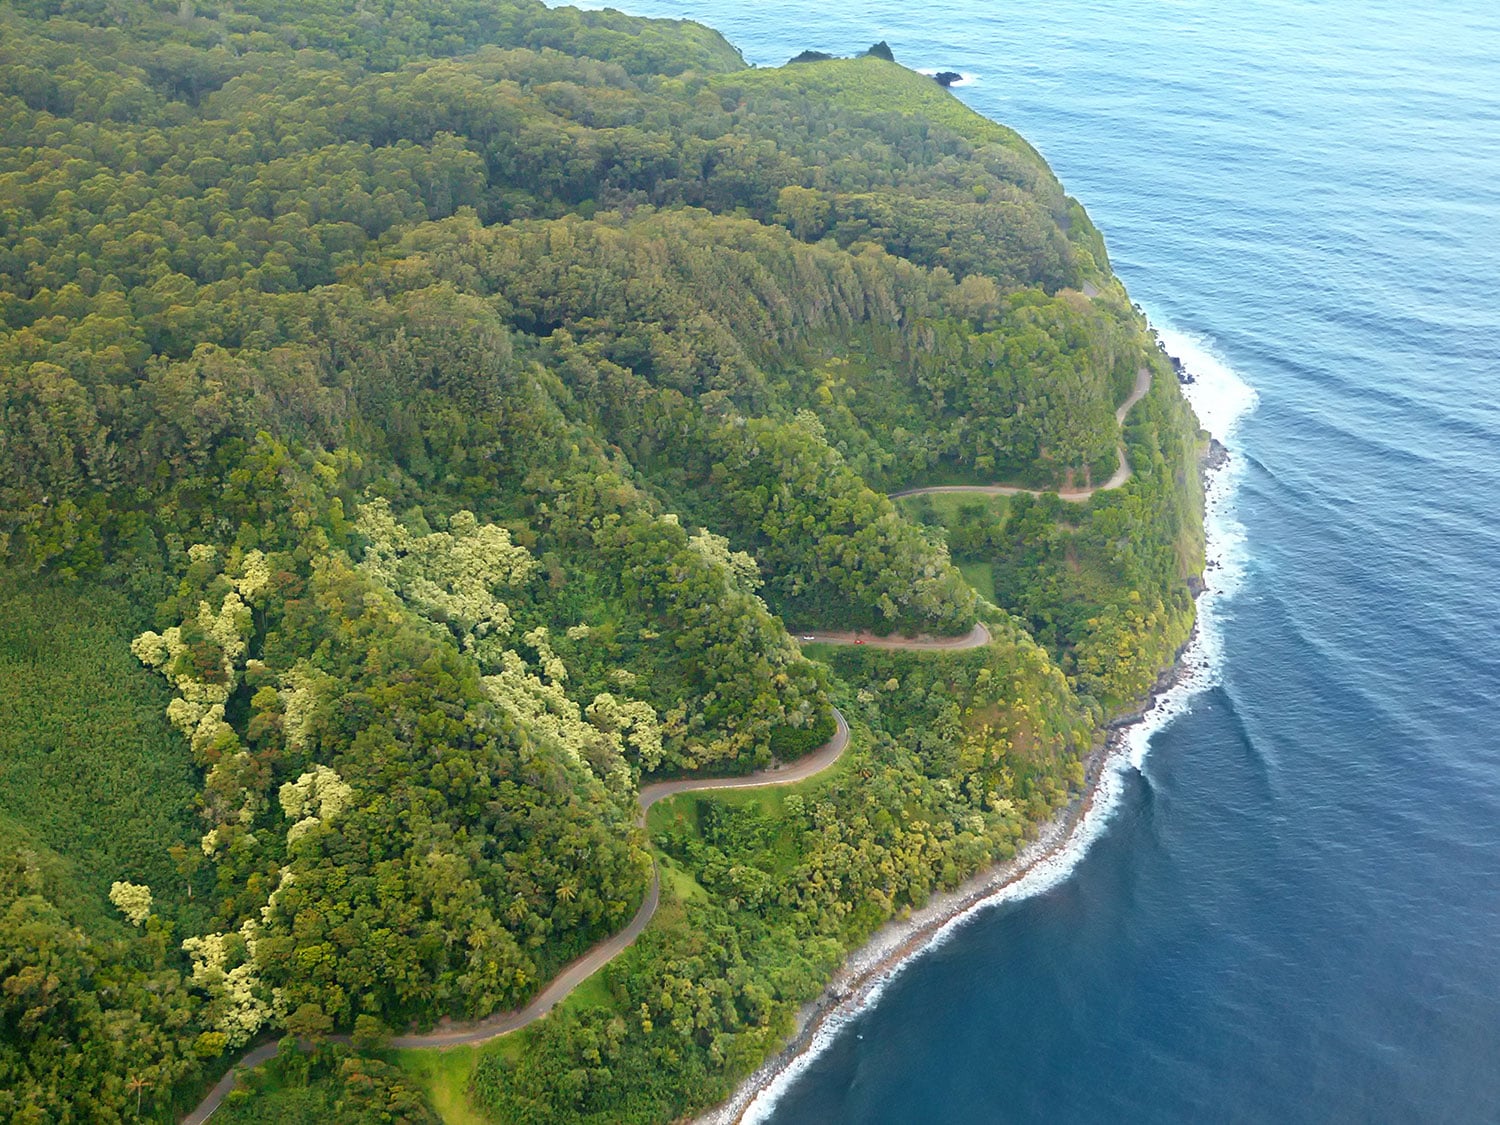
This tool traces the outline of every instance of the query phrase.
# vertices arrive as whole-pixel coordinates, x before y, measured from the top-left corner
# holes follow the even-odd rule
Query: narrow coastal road
[[[533,1001],[522,1009],[497,1013],[480,1021],[442,1026],[429,1033],[392,1037],[387,1043],[394,1048],[441,1048],[480,1043],[517,1031],[548,1014],[584,981],[634,943],[653,918],[660,901],[660,874],[654,862],[650,883],[640,907],[624,929],[602,941],[563,968]],[[638,791],[638,824],[644,826],[647,810],[662,799],[688,792],[789,785],[814,777],[836,763],[850,743],[850,731],[844,715],[834,707],[836,731],[830,740],[811,754],[792,763],[733,777],[700,779],[689,778],[651,783]],[[983,623],[978,623],[963,637],[913,636],[881,636],[861,631],[813,631],[798,635],[802,643],[821,643],[919,651],[956,651],[989,645],[992,636]],[[193,1111],[182,1117],[182,1125],[203,1125],[235,1087],[241,1073],[274,1058],[279,1047],[274,1041],[251,1049],[222,1077]],[[1003,485],[948,485],[908,489],[890,494],[891,499],[935,493],[973,493],[991,495],[1041,494],[1039,490]],[[1117,488],[1129,479],[1130,471],[1123,444],[1118,449],[1118,469],[1104,485],[1058,492],[1063,500],[1082,501],[1101,490]],[[1115,413],[1119,424],[1150,388],[1150,371],[1142,366],[1132,392]],[[348,1036],[332,1036],[334,1042],[349,1043]]]
[[[387,1042],[394,1048],[439,1048],[482,1043],[518,1030],[548,1014],[584,981],[637,940],[655,914],[660,900],[659,872],[653,862],[651,881],[642,903],[628,925],[566,966],[531,1003],[521,1009],[497,1013],[481,1021],[443,1026],[429,1033],[394,1037]],[[815,752],[790,764],[735,777],[662,781],[645,786],[638,794],[639,823],[644,825],[647,809],[666,797],[688,792],[795,784],[832,767],[847,747],[851,736],[844,715],[835,707],[836,730],[832,738]],[[954,651],[989,645],[992,636],[983,623],[978,623],[962,637],[912,636],[882,636],[860,631],[814,631],[798,635],[802,643],[821,643],[919,651]],[[237,1083],[240,1072],[259,1066],[277,1054],[276,1042],[252,1048],[215,1085],[201,1103],[182,1119],[182,1125],[203,1125]],[[1038,494],[1038,490],[1001,485],[952,485],[910,489],[890,494],[891,498],[949,492],[997,495]],[[1131,475],[1122,444],[1117,472],[1106,483],[1087,489],[1059,492],[1064,500],[1083,501],[1098,490],[1120,487]],[[1150,372],[1142,367],[1131,394],[1115,413],[1119,423],[1150,388]],[[333,1036],[334,1041],[348,1043],[348,1036]]]
[[[387,1045],[397,1048],[440,1048],[481,1043],[517,1031],[549,1013],[586,979],[630,946],[643,932],[658,908],[660,895],[659,872],[653,862],[652,879],[642,903],[628,925],[566,966],[531,1003],[521,1009],[497,1013],[481,1021],[443,1026],[429,1033],[392,1037]],[[741,776],[718,778],[688,778],[656,782],[643,787],[638,794],[638,823],[644,826],[647,809],[664,798],[687,792],[789,785],[814,777],[834,765],[850,743],[850,731],[843,713],[834,707],[836,729],[830,740],[811,754],[786,765],[778,765]],[[883,637],[857,632],[819,632],[800,634],[804,643],[863,644],[883,649],[934,650],[958,650],[984,646],[992,641],[988,629],[980,622],[963,637]],[[278,1053],[275,1042],[253,1048],[220,1079],[199,1105],[182,1119],[182,1125],[203,1125],[237,1084],[240,1073],[264,1063]],[[334,1042],[349,1043],[348,1036],[333,1036]]]
[[[531,1003],[522,1009],[497,1013],[481,1021],[441,1027],[430,1033],[392,1037],[387,1043],[394,1048],[440,1048],[480,1043],[514,1032],[547,1014],[596,971],[630,946],[648,925],[659,904],[659,873],[653,862],[651,882],[642,903],[628,925],[566,966]],[[772,767],[736,777],[696,779],[690,778],[657,782],[640,789],[638,823],[644,825],[647,810],[658,801],[677,794],[695,791],[789,785],[811,778],[835,764],[850,743],[850,731],[843,713],[834,707],[836,729],[830,740],[811,754],[786,765]],[[182,1118],[182,1125],[203,1125],[237,1084],[240,1072],[259,1066],[276,1055],[279,1046],[273,1042],[251,1049],[219,1080],[195,1109]],[[349,1043],[348,1036],[333,1036],[334,1042]]]
[[[912,488],[890,493],[889,499],[941,493],[969,493],[987,495],[1041,495],[1045,490],[1033,489],[1016,486],[995,484],[991,485],[944,485]],[[1072,502],[1085,501],[1096,492],[1118,488],[1128,480],[1131,474],[1123,443],[1117,449],[1117,467],[1115,473],[1103,484],[1087,488],[1061,490],[1057,492],[1061,499]],[[1143,366],[1138,371],[1135,384],[1130,394],[1115,413],[1117,422],[1122,425],[1128,412],[1150,389],[1151,377],[1149,368]]]
[[[588,977],[631,945],[646,927],[659,905],[659,874],[653,865],[651,884],[638,911],[624,930],[602,941],[564,968],[532,1002],[520,1010],[498,1013],[482,1021],[440,1028],[430,1033],[393,1037],[388,1045],[398,1048],[427,1048],[479,1043],[516,1031],[548,1013]],[[637,822],[644,827],[647,810],[658,801],[677,794],[696,791],[788,785],[807,779],[834,765],[850,742],[850,731],[842,712],[834,708],[836,731],[830,740],[811,754],[785,766],[775,766],[742,776],[713,779],[687,778],[653,783],[641,789],[637,798],[640,811]]]
[[[480,1043],[514,1032],[547,1014],[579,985],[596,971],[630,946],[645,929],[659,905],[659,875],[653,862],[651,881],[642,903],[629,924],[616,934],[598,943],[584,954],[567,965],[532,1002],[522,1009],[497,1013],[483,1020],[441,1027],[430,1033],[392,1037],[388,1045],[397,1048],[437,1048]]]
[[[248,1052],[219,1080],[195,1109],[182,1118],[182,1125],[202,1125],[237,1084],[241,1070],[253,1069],[274,1057],[278,1052],[279,1044],[274,1041],[255,1048]]]
[[[799,634],[798,639],[803,643],[822,643],[846,645],[864,645],[874,648],[924,651],[931,650],[958,650],[979,647],[989,644],[992,638],[984,623],[977,623],[969,633],[959,637],[937,637],[923,634],[912,637],[904,636],[879,636],[870,632],[848,631],[816,631]]]
[[[796,783],[815,776],[834,764],[848,746],[850,739],[849,727],[842,712],[834,707],[836,730],[831,739],[816,751],[789,764],[752,772],[748,775],[718,779],[680,779],[652,783],[641,790],[638,796],[641,813],[640,823],[644,824],[646,811],[662,799],[682,793],[693,791],[776,786]]]

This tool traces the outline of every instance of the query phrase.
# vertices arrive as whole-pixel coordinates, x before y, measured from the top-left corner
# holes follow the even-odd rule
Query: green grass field
[[[700,791],[684,793],[659,801],[648,810],[646,826],[648,836],[654,837],[675,824],[685,823],[692,818],[697,800],[711,800],[735,808],[752,808],[770,817],[781,817],[786,797],[795,793],[807,798],[839,776],[848,768],[849,757],[847,753],[823,773],[794,784]],[[802,647],[806,653],[816,660],[816,651],[825,649],[832,650],[840,646],[809,644]]]
[[[510,1045],[519,1046],[519,1036],[508,1036],[482,1047],[458,1046],[443,1050],[403,1050],[390,1053],[392,1060],[425,1091],[434,1109],[447,1125],[490,1125],[489,1120],[472,1108],[467,1094],[474,1069],[481,1051],[503,1051]]]
[[[898,498],[893,502],[901,513],[911,519],[925,524],[950,527],[959,522],[961,508],[977,508],[988,519],[1003,523],[1009,510],[1010,496],[976,493],[931,493]]]
[[[962,523],[1004,523],[1007,517],[1011,498],[1007,496],[970,493],[933,493],[899,498],[894,502],[899,511],[910,520],[947,531]],[[992,566],[986,561],[967,559],[954,555],[954,562],[973,589],[986,600],[996,603],[996,596]]]
[[[987,562],[971,561],[955,561],[958,568],[973,589],[981,596],[992,603],[996,602],[992,563]]]
[[[693,876],[668,857],[658,855],[658,866],[663,887],[669,888],[676,898],[683,901],[692,900],[708,900],[709,893]]]

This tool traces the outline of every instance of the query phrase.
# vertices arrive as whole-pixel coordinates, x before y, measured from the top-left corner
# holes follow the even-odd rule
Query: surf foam
[[[755,1076],[726,1106],[700,1119],[713,1124],[740,1121],[753,1125],[767,1121],[783,1096],[853,1021],[877,1002],[890,983],[922,954],[942,946],[983,911],[1041,894],[1065,881],[1105,828],[1118,805],[1128,771],[1142,769],[1153,735],[1190,710],[1192,698],[1217,683],[1221,664],[1224,603],[1242,583],[1245,564],[1245,536],[1232,507],[1243,463],[1232,455],[1209,477],[1205,493],[1205,589],[1198,599],[1198,626],[1180,661],[1180,672],[1172,687],[1158,696],[1143,717],[1124,732],[1124,749],[1107,758],[1088,809],[1065,841],[1061,823],[1052,824],[1010,864],[1023,873],[961,909],[936,929],[929,940],[857,986],[845,1000],[823,1017],[804,1050],[772,1073]],[[1177,357],[1192,380],[1182,388],[1205,430],[1227,446],[1242,419],[1255,408],[1257,395],[1216,352],[1205,336],[1158,325],[1158,334],[1169,353]],[[853,956],[842,975],[857,979],[898,952],[923,914],[942,910],[941,900],[920,911],[909,926],[891,928]]]
[[[1181,658],[1181,671],[1174,686],[1158,697],[1145,716],[1125,732],[1130,768],[1141,769],[1153,735],[1189,709],[1193,698],[1217,682],[1222,660],[1224,603],[1239,588],[1244,576],[1246,557],[1244,529],[1235,515],[1234,502],[1244,463],[1231,453],[1225,463],[1209,476],[1205,492],[1205,589],[1197,601],[1198,625],[1193,640]],[[1182,388],[1206,432],[1228,447],[1240,423],[1257,405],[1257,393],[1218,355],[1207,337],[1160,325],[1156,330],[1168,353],[1178,358],[1192,381]]]

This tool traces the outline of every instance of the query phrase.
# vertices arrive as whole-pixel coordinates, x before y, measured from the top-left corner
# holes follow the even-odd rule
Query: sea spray
[[[1224,604],[1240,586],[1246,562],[1245,534],[1233,507],[1244,463],[1231,455],[1207,476],[1205,495],[1205,589],[1197,600],[1197,624],[1192,641],[1179,659],[1179,671],[1173,686],[1156,697],[1147,712],[1125,732],[1128,767],[1141,770],[1154,735],[1190,709],[1191,699],[1217,683],[1222,661]],[[1168,353],[1176,357],[1191,380],[1182,388],[1202,427],[1217,441],[1229,445],[1240,421],[1256,406],[1257,394],[1215,352],[1205,338],[1160,326],[1157,332]]]
[[[1192,698],[1217,683],[1222,657],[1222,628],[1227,600],[1239,586],[1245,567],[1245,534],[1234,513],[1234,498],[1242,466],[1231,454],[1207,475],[1205,498],[1205,587],[1197,601],[1198,621],[1192,640],[1180,657],[1173,685],[1157,695],[1143,716],[1116,737],[1117,751],[1106,758],[1090,798],[1076,823],[1054,820],[1014,859],[982,877],[977,894],[973,887],[934,900],[904,923],[890,925],[851,957],[831,987],[836,1001],[830,1009],[809,1014],[813,1030],[792,1057],[780,1056],[756,1073],[728,1103],[700,1119],[714,1125],[732,1122],[761,1123],[770,1119],[779,1100],[859,1015],[876,1003],[891,981],[921,954],[940,947],[984,910],[1041,894],[1065,881],[1103,832],[1118,805],[1128,771],[1142,769],[1153,735],[1190,710]],[[1256,393],[1222,360],[1204,338],[1169,328],[1158,328],[1159,337],[1190,379],[1183,390],[1205,430],[1217,441],[1228,444],[1241,419],[1256,406]]]

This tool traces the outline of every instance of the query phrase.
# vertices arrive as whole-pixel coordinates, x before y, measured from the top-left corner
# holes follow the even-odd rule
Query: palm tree
[[[143,1090],[150,1087],[150,1082],[138,1075],[133,1075],[125,1084],[126,1092],[135,1092],[137,1099],[137,1119],[141,1117],[141,1098]]]

